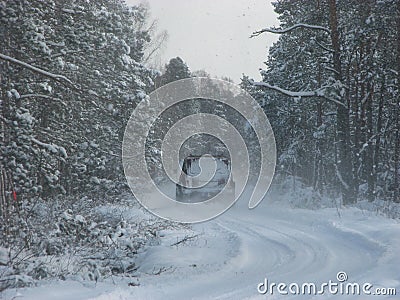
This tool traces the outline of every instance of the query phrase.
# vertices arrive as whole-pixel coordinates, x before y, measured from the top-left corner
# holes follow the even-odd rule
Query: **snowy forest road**
[[[338,283],[337,274],[344,271],[348,277],[343,283],[358,283],[361,287],[365,282],[373,285],[369,292],[374,293],[376,288],[396,288],[400,293],[400,256],[400,226],[398,222],[353,208],[340,210],[340,216],[336,209],[307,210],[291,208],[288,202],[282,196],[276,195],[270,197],[254,210],[248,210],[245,203],[238,203],[225,214],[209,222],[195,225],[194,230],[202,235],[197,241],[183,245],[172,250],[161,245],[150,251],[143,257],[143,266],[148,262],[162,261],[163,267],[176,266],[174,272],[143,281],[143,285],[133,292],[137,299],[271,299],[281,298],[312,299],[324,298],[365,299],[366,295],[340,295],[340,290],[336,295],[330,294],[326,287],[324,295],[291,295],[290,291],[286,288],[289,295],[282,295],[275,289],[272,295],[270,291],[263,295],[257,291],[257,286],[267,278],[269,282],[290,284],[297,283],[300,287],[304,283],[315,283],[316,289],[320,291],[321,284],[330,281]],[[375,296],[380,299],[392,299],[396,296]],[[148,268],[154,268],[154,264],[149,264]]]
[[[138,286],[129,286],[125,279],[114,283],[98,282],[96,287],[81,286],[75,282],[60,282],[19,291],[20,299],[51,299],[83,299],[109,300],[118,299],[295,299],[366,299],[367,295],[361,291],[360,295],[341,295],[340,290],[335,296],[325,287],[323,295],[293,295],[289,289],[290,284],[297,284],[301,289],[303,283],[314,283],[318,292],[321,288],[321,284],[330,282],[338,283],[337,274],[344,271],[348,277],[343,283],[358,283],[361,287],[365,283],[371,283],[370,293],[374,293],[377,288],[395,288],[400,293],[400,225],[398,221],[388,219],[375,213],[354,208],[337,209],[329,208],[315,210],[292,208],[285,195],[271,194],[255,210],[247,210],[247,203],[238,203],[227,212],[211,221],[194,225],[192,229],[184,229],[180,232],[172,229],[160,232],[161,242],[156,245],[149,246],[138,258],[139,271]],[[258,292],[258,285],[268,278],[268,285],[285,283],[287,295],[280,294],[275,286],[272,295],[270,288],[265,295]],[[394,295],[378,296],[371,295],[367,298],[396,299]],[[60,294],[56,290],[65,292]]]

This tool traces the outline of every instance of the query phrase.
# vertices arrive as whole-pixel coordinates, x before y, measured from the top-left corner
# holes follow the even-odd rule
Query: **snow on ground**
[[[211,221],[195,225],[190,229],[159,231],[160,244],[147,247],[138,257],[139,270],[136,278],[114,278],[96,284],[92,282],[56,281],[46,282],[36,287],[7,291],[1,296],[8,298],[39,300],[89,299],[93,300],[154,299],[283,299],[296,297],[296,299],[366,299],[366,295],[345,296],[329,294],[325,288],[325,295],[281,295],[275,290],[272,296],[268,291],[266,295],[258,294],[257,287],[266,277],[269,282],[290,284],[312,282],[317,286],[330,280],[338,283],[336,276],[338,272],[346,272],[348,278],[345,282],[363,284],[367,282],[373,284],[372,292],[378,287],[397,288],[397,298],[400,291],[400,224],[398,220],[389,219],[358,208],[346,208],[342,209],[330,208],[314,210],[296,208],[280,193],[269,193],[268,197],[254,210],[247,210],[247,203],[238,203],[226,213]],[[396,299],[396,296],[371,296],[367,298],[388,299]]]

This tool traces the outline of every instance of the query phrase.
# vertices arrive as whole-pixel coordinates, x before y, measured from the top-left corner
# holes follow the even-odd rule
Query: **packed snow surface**
[[[127,279],[115,278],[99,282],[49,281],[30,288],[6,291],[2,296],[8,298],[38,300],[90,299],[94,300],[151,299],[285,299],[289,298],[304,299],[376,299],[396,299],[400,292],[400,221],[386,218],[370,211],[364,211],[357,208],[327,208],[315,210],[293,208],[286,196],[276,193],[269,193],[267,198],[254,210],[247,209],[247,203],[238,203],[226,213],[211,221],[194,225],[191,229],[159,231],[160,244],[149,246],[137,256],[139,268],[137,277]],[[372,284],[371,293],[377,288],[397,288],[397,296],[349,295],[332,295],[326,291],[323,295],[282,295],[275,290],[273,294],[260,294],[257,290],[258,285],[268,279],[269,283],[301,284],[308,282],[315,283],[317,287],[330,280],[338,283],[337,276],[338,272],[345,272],[348,277],[347,282],[363,284],[367,282]]]

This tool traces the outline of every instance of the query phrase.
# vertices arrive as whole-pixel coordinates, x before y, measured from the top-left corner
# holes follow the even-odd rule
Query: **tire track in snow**
[[[361,232],[346,230],[337,226],[316,211],[292,210],[286,212],[292,222],[280,218],[281,214],[271,211],[264,216],[265,211],[252,210],[252,218],[245,218],[237,214],[222,216],[222,220],[214,221],[220,226],[237,234],[241,242],[241,248],[237,256],[231,258],[228,265],[218,273],[218,278],[224,278],[223,282],[211,284],[217,287],[222,286],[228,282],[235,283],[223,292],[220,288],[218,299],[239,299],[250,295],[257,296],[256,286],[266,277],[275,282],[292,283],[314,282],[318,284],[331,280],[335,280],[337,272],[345,270],[351,276],[351,280],[361,279],[370,270],[375,268],[379,259],[383,254],[385,250],[382,244],[367,237]],[[295,217],[296,213],[305,213],[309,215],[311,223]],[[233,269],[241,270],[238,272],[232,273]],[[215,296],[219,293],[215,292]]]

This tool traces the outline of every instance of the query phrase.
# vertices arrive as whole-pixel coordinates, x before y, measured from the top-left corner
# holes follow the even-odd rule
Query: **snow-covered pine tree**
[[[169,63],[165,65],[165,71],[162,75],[159,80],[161,85],[164,85],[173,81],[191,77],[191,74],[189,69],[186,63],[180,57],[176,57],[171,59],[170,59]]]
[[[283,172],[299,176],[318,189],[342,190],[343,204],[354,203],[359,195],[373,201],[376,197],[397,199],[399,177],[398,166],[397,108],[398,90],[397,82],[398,70],[392,67],[398,65],[397,52],[387,49],[397,49],[398,31],[397,22],[398,18],[397,1],[368,1],[364,3],[329,0],[313,1],[280,1],[274,4],[281,23],[279,28],[268,28],[255,32],[254,36],[264,33],[280,34],[279,40],[270,50],[266,70],[262,71],[263,81],[249,89],[266,107],[276,134]]]
[[[17,193],[18,199],[27,210],[21,213],[31,213],[29,206],[38,199],[49,200],[67,195],[78,197],[87,193],[113,191],[125,183],[120,154],[123,132],[128,119],[135,106],[154,86],[153,82],[156,72],[145,67],[142,63],[144,46],[151,38],[145,26],[146,10],[141,6],[128,7],[124,1],[31,1],[0,1],[0,31],[2,42],[0,48],[1,85],[0,89],[1,113],[1,166],[7,182],[2,185],[2,194],[11,195],[11,186]]]

